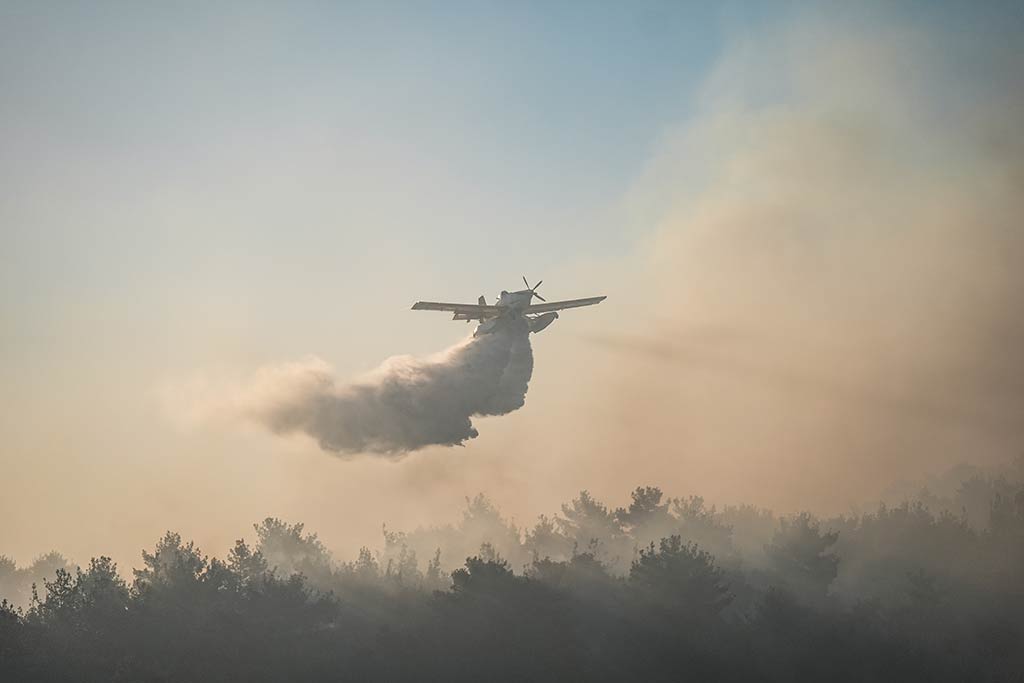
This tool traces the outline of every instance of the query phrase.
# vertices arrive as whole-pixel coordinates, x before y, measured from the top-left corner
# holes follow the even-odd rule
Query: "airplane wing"
[[[580,299],[561,301],[557,301],[531,305],[525,309],[525,313],[541,313],[598,304],[606,298],[606,296],[593,297]]]
[[[502,311],[501,307],[493,305],[467,304],[434,302],[418,301],[412,306],[412,310],[422,310],[447,311],[459,314],[465,314],[469,315],[473,318],[477,318],[481,316],[488,317],[498,316]]]

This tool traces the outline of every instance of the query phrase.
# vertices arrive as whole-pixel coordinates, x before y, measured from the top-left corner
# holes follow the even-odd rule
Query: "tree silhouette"
[[[765,681],[832,680],[1014,681],[1024,672],[1024,601],[1019,584],[1024,571],[1024,485],[1008,481],[1009,492],[994,494],[985,526],[918,501],[821,521],[806,513],[777,520],[772,513],[745,505],[715,509],[698,497],[666,498],[656,486],[634,489],[629,506],[612,512],[584,491],[555,518],[543,518],[522,537],[486,498],[470,499],[460,524],[405,533],[385,529],[383,551],[362,548],[348,561],[336,562],[317,537],[302,525],[269,518],[256,526],[256,545],[239,538],[223,560],[207,556],[177,533],[168,532],[143,554],[129,585],[109,558],[99,556],[80,569],[53,553],[22,569],[10,560],[0,562],[0,577],[17,588],[35,571],[48,572],[24,611],[0,600],[0,681],[381,680],[652,680]],[[443,546],[421,550],[435,540],[456,548],[478,543],[463,565],[448,575],[442,567]],[[709,539],[724,549],[727,566],[692,538]],[[674,532],[641,545],[638,537],[664,528]],[[519,567],[505,555],[505,548],[532,561]],[[623,550],[640,546],[626,569],[621,568]]]
[[[838,574],[839,557],[828,552],[840,535],[836,532],[821,532],[819,523],[805,512],[788,519],[780,519],[780,527],[765,550],[779,580],[805,598],[818,602],[825,598],[829,586]]]
[[[719,614],[733,599],[724,580],[724,572],[716,566],[712,556],[691,543],[683,543],[679,536],[674,535],[661,540],[657,548],[653,543],[641,550],[638,559],[633,562],[629,576],[629,584],[645,601],[669,612],[679,618],[702,621]]]

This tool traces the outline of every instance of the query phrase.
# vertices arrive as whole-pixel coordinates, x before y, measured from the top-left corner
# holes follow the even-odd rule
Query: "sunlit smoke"
[[[715,488],[716,497],[755,496],[763,504],[843,507],[857,495],[873,495],[892,475],[910,477],[966,459],[978,465],[1014,455],[1024,437],[1024,365],[1018,350],[1024,337],[1024,233],[1021,229],[1023,164],[1019,55],[992,48],[976,99],[955,99],[942,41],[898,25],[883,27],[804,21],[738,42],[707,81],[699,107],[685,123],[669,132],[632,198],[646,226],[654,226],[630,298],[650,308],[650,323],[639,319],[628,329],[607,326],[590,334],[603,355],[592,363],[604,372],[593,383],[616,390],[580,394],[611,418],[571,428],[561,417],[560,432],[578,436],[587,464],[602,459],[605,490],[637,471],[639,458],[652,474]]]

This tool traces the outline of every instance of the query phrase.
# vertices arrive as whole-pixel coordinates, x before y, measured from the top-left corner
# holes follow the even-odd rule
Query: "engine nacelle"
[[[548,313],[528,318],[530,331],[536,333],[541,331],[550,325],[553,321],[559,317],[558,312],[550,312]]]

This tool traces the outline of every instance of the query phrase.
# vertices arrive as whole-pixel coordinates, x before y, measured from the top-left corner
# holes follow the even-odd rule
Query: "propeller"
[[[533,297],[539,298],[542,302],[546,302],[546,299],[537,293],[535,290],[542,284],[543,280],[538,281],[536,284],[531,287],[528,282],[524,275],[523,280],[527,288],[531,293]]]

